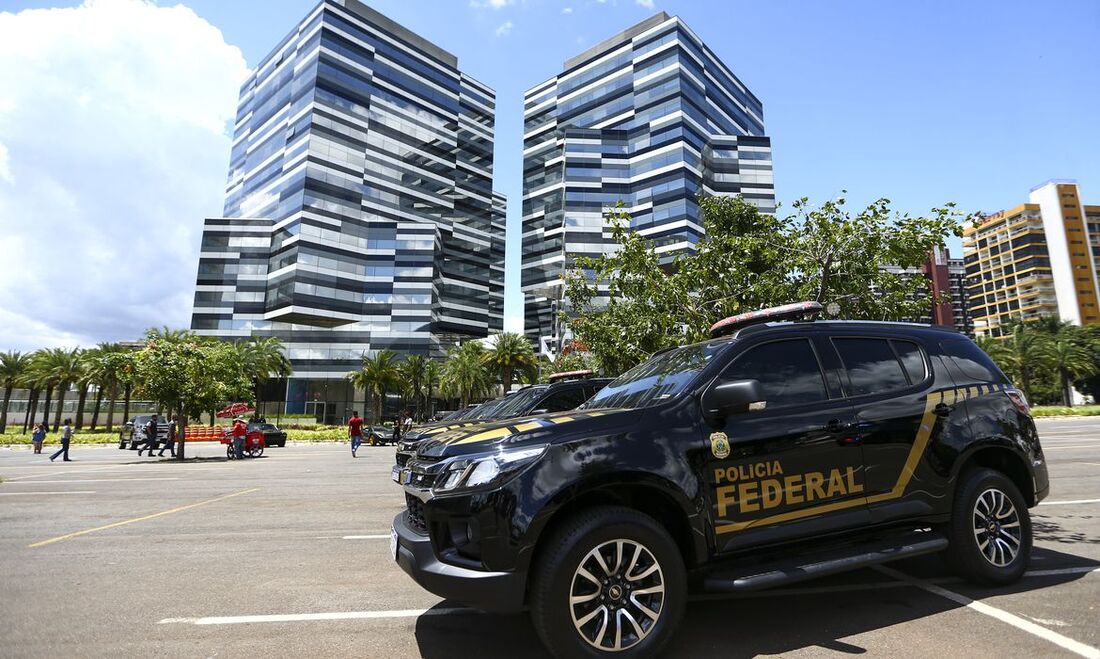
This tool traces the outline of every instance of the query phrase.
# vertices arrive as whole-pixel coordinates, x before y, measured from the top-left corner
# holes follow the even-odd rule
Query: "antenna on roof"
[[[819,303],[814,301],[808,301],[784,305],[740,314],[728,317],[712,325],[710,329],[710,338],[716,338],[728,335],[743,327],[756,324],[776,321],[793,320],[820,313],[824,307]]]

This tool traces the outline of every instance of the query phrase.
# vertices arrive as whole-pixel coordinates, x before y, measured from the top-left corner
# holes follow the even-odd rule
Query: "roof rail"
[[[784,320],[793,320],[820,313],[824,307],[819,303],[814,301],[808,301],[779,306],[735,315],[724,319],[711,326],[710,331],[711,338],[717,338],[731,334],[740,328],[756,324]]]
[[[593,371],[588,369],[584,370],[580,370],[556,373],[549,376],[547,381],[551,383],[561,380],[576,379],[586,378],[593,375]]]

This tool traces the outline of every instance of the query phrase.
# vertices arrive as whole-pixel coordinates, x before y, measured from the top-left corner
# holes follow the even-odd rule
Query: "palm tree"
[[[1093,357],[1094,352],[1083,344],[1085,337],[1077,327],[1067,324],[1058,329],[1051,340],[1051,349],[1054,365],[1057,370],[1064,406],[1072,406],[1072,382],[1078,379],[1088,377],[1096,373],[1097,365]]]
[[[442,373],[442,366],[440,361],[432,359],[427,361],[424,368],[423,377],[423,385],[426,396],[426,405],[427,411],[425,417],[431,419],[434,414],[434,394],[437,390],[440,384]]]
[[[510,332],[502,332],[496,336],[495,346],[486,354],[486,362],[499,370],[502,385],[505,395],[510,391],[514,373],[517,369],[523,372],[530,372],[536,369],[538,365],[538,360],[533,350],[530,342],[524,335]]]
[[[485,348],[477,341],[470,341],[460,346],[453,346],[448,352],[448,357],[443,367],[441,385],[448,395],[458,398],[463,408],[473,399],[485,395],[492,388],[492,379],[485,365]]]
[[[53,390],[56,385],[56,380],[50,366],[50,350],[40,349],[32,353],[29,380],[39,389],[45,392],[43,404],[44,409],[42,422],[43,426],[48,426]]]
[[[8,351],[0,354],[0,380],[4,388],[3,402],[0,408],[0,433],[6,432],[8,410],[12,392],[17,385],[21,383],[30,365],[30,356],[23,353]]]
[[[422,355],[410,355],[399,365],[401,381],[404,386],[403,392],[412,397],[416,418],[421,418],[421,405],[423,381],[427,361]]]
[[[1033,399],[1031,386],[1034,374],[1054,368],[1056,361],[1050,335],[1026,323],[1018,322],[1010,325],[1010,333],[1001,340],[1002,345],[998,348],[994,348],[990,356],[1012,375],[1014,380],[1018,381],[1028,399]]]
[[[256,404],[256,410],[261,408],[263,386],[272,376],[287,377],[292,373],[292,365],[285,355],[281,341],[277,338],[269,337],[267,338],[257,338],[245,343],[237,344],[238,353],[244,371],[252,381]]]
[[[387,393],[396,387],[399,377],[396,360],[397,356],[392,350],[380,350],[373,356],[363,355],[361,370],[348,374],[348,378],[355,387],[364,390],[367,396],[367,401],[372,409],[372,423],[379,423],[381,419],[382,403]]]
[[[59,347],[48,351],[44,366],[58,390],[58,405],[55,415],[53,431],[57,432],[60,425],[66,393],[73,383],[79,382],[82,377],[81,349],[77,348],[66,350]]]

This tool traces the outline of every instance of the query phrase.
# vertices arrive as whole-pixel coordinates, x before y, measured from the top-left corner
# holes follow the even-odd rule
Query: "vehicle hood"
[[[611,428],[629,423],[626,414],[633,414],[636,420],[636,410],[613,409],[596,409],[592,410],[578,410],[515,418],[506,420],[478,422],[434,434],[420,443],[417,448],[417,456],[428,458],[437,458],[481,452],[503,445],[535,443],[556,443],[581,435],[605,432]]]
[[[488,422],[485,420],[467,420],[465,421],[459,421],[441,422],[423,425],[412,429],[404,435],[404,441],[417,442],[436,435],[458,429],[470,427]]]

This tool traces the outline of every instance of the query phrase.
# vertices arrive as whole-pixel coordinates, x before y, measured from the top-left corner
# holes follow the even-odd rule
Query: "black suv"
[[[548,648],[560,656],[650,656],[670,638],[683,612],[689,586],[710,591],[740,591],[774,586],[905,557],[941,551],[962,576],[987,584],[1009,584],[1022,576],[1033,544],[1028,510],[1048,494],[1048,475],[1026,399],[971,339],[945,328],[882,322],[766,322],[820,307],[810,302],[732,318],[713,327],[712,340],[660,352],[614,381],[576,411],[457,429],[425,439],[400,474],[408,508],[394,519],[390,545],[397,563],[423,587],[443,597],[491,611],[515,612],[529,606],[535,628]]]
[[[530,385],[506,396],[485,403],[475,412],[465,419],[451,423],[444,422],[430,424],[410,430],[398,445],[396,463],[391,475],[394,481],[398,480],[399,471],[415,453],[417,445],[423,440],[441,433],[490,421],[508,419],[524,416],[571,410],[582,404],[612,380],[604,378],[591,378],[592,371],[571,371],[550,376],[551,382],[546,384]]]

